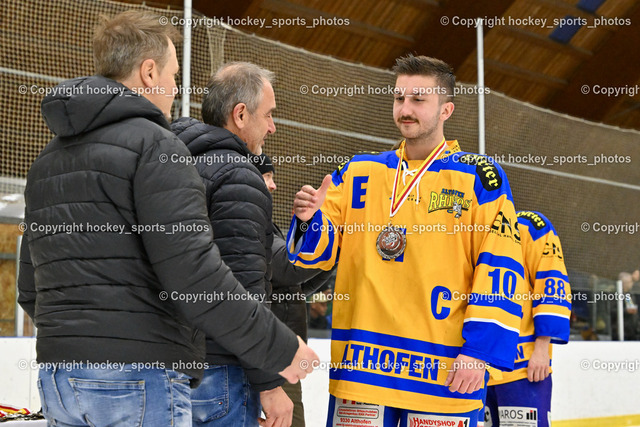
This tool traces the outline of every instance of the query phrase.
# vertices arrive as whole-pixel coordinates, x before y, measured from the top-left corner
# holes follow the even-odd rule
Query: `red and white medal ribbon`
[[[424,161],[419,168],[417,173],[403,188],[399,195],[397,195],[397,191],[401,168],[403,167],[405,142],[403,141],[401,148],[400,157],[394,181],[390,209],[390,218],[396,214],[411,192],[414,186],[419,182],[421,178],[432,164],[440,155],[444,150],[446,146],[444,138],[443,140]]]

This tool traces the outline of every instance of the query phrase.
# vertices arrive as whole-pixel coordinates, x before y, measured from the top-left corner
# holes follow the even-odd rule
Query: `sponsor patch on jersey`
[[[483,426],[481,427],[493,427],[493,421],[492,423],[491,413],[488,407],[485,405],[483,409]],[[480,421],[478,424],[479,426],[480,427]]]
[[[480,179],[483,186],[487,191],[492,191],[500,188],[502,184],[502,179],[497,168],[492,161],[485,156],[474,154],[467,154],[460,157],[459,162],[462,163],[476,166],[476,173]]]
[[[536,230],[540,230],[546,226],[546,224],[542,217],[536,213],[528,211],[517,212],[517,217],[520,218],[525,218],[530,220]]]
[[[513,220],[506,217],[503,211],[499,211],[491,227],[490,232],[497,235],[501,237],[506,237],[512,239],[516,243],[520,244],[521,240],[517,220]]]
[[[339,173],[342,172],[343,169],[351,159],[344,161],[338,165],[337,170]]]
[[[562,254],[561,247],[554,242],[545,242],[545,248],[542,254],[542,257],[558,257],[558,259],[562,260],[563,258]]]
[[[447,416],[426,414],[408,413],[407,416],[407,426],[410,427],[470,427],[470,418],[457,416]]]
[[[385,407],[381,405],[375,405],[342,399],[336,399],[335,410],[333,417],[333,427],[359,427],[363,426],[376,427],[383,427],[384,415],[384,411]]]
[[[537,408],[531,407],[500,406],[499,406],[498,410],[501,427],[536,427],[538,424],[538,412]]]

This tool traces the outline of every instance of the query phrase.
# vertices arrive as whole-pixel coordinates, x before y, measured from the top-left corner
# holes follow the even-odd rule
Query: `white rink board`
[[[564,346],[554,345],[553,352],[553,377],[552,420],[563,420],[583,418],[592,418],[640,414],[640,341],[620,342],[575,341]]]
[[[553,376],[554,390],[552,404],[553,421],[640,414],[640,342],[573,342],[565,346],[554,346]],[[35,359],[35,338],[0,338],[0,374],[3,384],[0,388],[0,402],[37,411],[40,407],[36,383],[37,371],[29,368]],[[328,364],[330,356],[329,339],[310,339],[309,344],[318,354],[322,362],[321,367],[302,381],[307,427],[325,427],[328,402]]]
[[[586,418],[593,418],[640,414],[640,342],[616,342],[576,341],[563,346],[554,345],[553,354],[553,376],[552,421]],[[317,370],[302,382],[307,427],[325,427],[328,402],[328,369]],[[322,362],[327,362],[330,355],[328,340],[310,339],[309,344],[318,354]],[[585,360],[589,362],[589,368],[583,369],[581,365]]]
[[[36,363],[35,339],[30,337],[13,338],[6,338],[0,338],[0,378],[2,382],[2,386],[0,386],[0,403],[7,404],[12,406],[25,407],[34,412],[40,410],[40,400],[36,383],[38,375],[37,369],[31,369],[31,365]]]
[[[330,360],[330,339],[316,339],[310,338],[308,341],[309,346],[318,354],[321,364],[319,368],[302,380],[303,398],[303,403],[305,411],[305,419],[306,427],[325,427],[328,410],[329,394],[328,390],[329,376],[328,368]]]

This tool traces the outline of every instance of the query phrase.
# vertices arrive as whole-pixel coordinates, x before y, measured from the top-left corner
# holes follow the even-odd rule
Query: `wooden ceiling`
[[[484,18],[485,85],[492,90],[546,108],[593,121],[640,130],[640,4],[640,0],[310,0],[243,0],[227,1],[193,0],[193,8],[210,17],[239,19],[248,17],[265,19],[267,25],[239,25],[239,30],[352,62],[390,69],[396,57],[409,53],[422,54],[443,59],[454,67],[459,82],[476,83],[476,31],[469,20],[478,17]],[[147,4],[181,9],[182,0],[158,0]]]

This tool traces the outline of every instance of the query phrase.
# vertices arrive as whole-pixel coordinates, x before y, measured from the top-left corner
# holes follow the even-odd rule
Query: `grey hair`
[[[223,65],[212,77],[207,84],[208,92],[203,96],[202,109],[202,116],[205,123],[215,126],[224,127],[232,113],[235,106],[241,103],[246,104],[249,113],[255,112],[262,100],[262,92],[265,80],[273,85],[275,78],[275,73],[248,62],[232,62]]]

